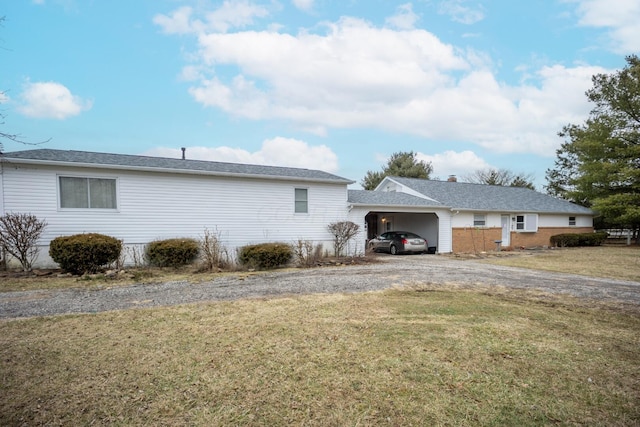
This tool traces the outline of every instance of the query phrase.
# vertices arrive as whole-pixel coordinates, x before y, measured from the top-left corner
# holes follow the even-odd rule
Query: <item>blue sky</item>
[[[5,133],[19,133],[26,142],[49,141],[39,147],[179,157],[181,147],[187,147],[187,158],[322,169],[359,182],[369,170],[379,170],[394,151],[415,151],[420,159],[433,162],[435,178],[445,179],[452,174],[463,177],[480,168],[495,167],[532,175],[541,190],[546,169],[553,165],[556,150],[563,141],[556,134],[566,123],[583,123],[591,109],[583,92],[591,87],[592,74],[616,71],[625,65],[624,56],[640,52],[640,0],[415,0],[411,2],[372,0],[188,0],[20,0],[3,2],[0,13],[5,19],[0,30],[0,89]],[[3,140],[5,152],[32,148]]]

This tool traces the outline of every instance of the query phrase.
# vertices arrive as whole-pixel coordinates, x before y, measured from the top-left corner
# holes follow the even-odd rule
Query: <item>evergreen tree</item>
[[[431,163],[418,160],[414,151],[408,152],[397,152],[392,154],[386,166],[384,166],[382,171],[368,171],[366,175],[361,182],[361,184],[365,190],[374,190],[386,176],[392,176],[416,178],[429,179],[430,175],[433,171],[433,167]]]
[[[583,125],[569,124],[558,134],[566,140],[558,150],[554,168],[547,171],[547,192],[591,207],[602,216],[601,220],[607,226],[633,229],[637,240],[640,224],[640,59],[635,55],[627,56],[625,68],[613,74],[599,74],[592,77],[593,87],[585,93],[590,101],[596,105]]]

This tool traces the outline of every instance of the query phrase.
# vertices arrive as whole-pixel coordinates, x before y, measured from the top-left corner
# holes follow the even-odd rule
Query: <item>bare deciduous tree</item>
[[[462,178],[466,182],[480,184],[503,186],[522,187],[535,190],[532,174],[526,174],[522,173],[518,174],[508,169],[497,169],[490,168],[477,170]]]
[[[38,253],[37,242],[41,235],[47,225],[45,221],[40,220],[34,215],[27,213],[8,213],[0,218],[0,242],[5,252],[10,254],[18,260],[21,264],[23,271],[30,271],[33,263]]]
[[[334,246],[335,256],[340,257],[349,240],[356,236],[359,230],[360,226],[350,221],[342,221],[329,224],[328,229],[332,235],[334,239]]]

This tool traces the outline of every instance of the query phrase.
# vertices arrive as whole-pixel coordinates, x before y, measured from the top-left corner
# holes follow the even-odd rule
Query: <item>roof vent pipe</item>
[[[182,153],[182,160],[185,160],[186,156],[185,158],[186,147],[181,147]]]
[[[448,180],[446,181],[451,182],[457,182],[457,178],[456,175],[449,175]]]

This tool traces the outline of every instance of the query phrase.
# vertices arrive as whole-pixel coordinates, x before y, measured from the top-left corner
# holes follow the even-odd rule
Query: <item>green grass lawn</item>
[[[572,298],[504,291],[421,288],[350,295],[325,295],[253,300],[6,321],[0,323],[0,425],[308,425],[525,426],[558,425],[620,426],[640,425],[640,313],[608,305],[594,305]]]

